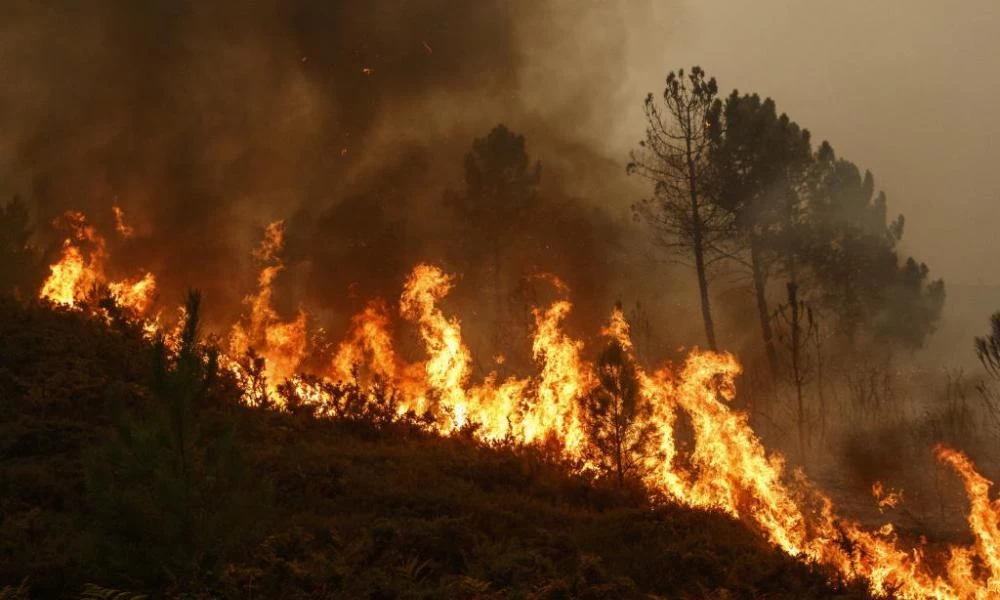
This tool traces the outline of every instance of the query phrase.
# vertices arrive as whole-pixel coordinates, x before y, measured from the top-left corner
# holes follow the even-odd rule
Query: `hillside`
[[[282,412],[241,407],[234,382],[223,376],[206,383],[195,406],[164,401],[186,383],[181,360],[166,374],[157,369],[157,350],[135,325],[120,319],[109,324],[80,312],[4,300],[0,302],[0,589],[0,598],[17,597],[18,586],[31,598],[78,597],[86,584],[162,597],[303,598],[776,598],[863,597],[863,592],[833,588],[824,576],[772,549],[739,523],[723,515],[650,501],[638,490],[621,490],[585,480],[542,448],[488,447],[467,437],[443,438],[426,433],[415,423],[384,423],[375,414],[347,420],[318,419],[303,411]]]

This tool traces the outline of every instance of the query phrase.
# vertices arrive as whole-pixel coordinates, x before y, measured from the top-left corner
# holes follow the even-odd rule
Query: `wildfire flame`
[[[873,593],[910,598],[987,598],[1000,596],[1000,501],[990,499],[991,482],[978,473],[967,455],[945,447],[935,448],[936,456],[960,476],[970,504],[968,522],[975,541],[969,546],[951,546],[945,555],[928,559],[925,546],[905,548],[890,524],[871,531],[836,514],[831,499],[813,486],[801,471],[787,472],[782,455],[768,452],[750,426],[747,415],[731,408],[740,366],[735,356],[694,350],[677,370],[667,365],[649,373],[637,364],[638,395],[649,409],[642,417],[653,432],[655,451],[645,460],[644,482],[679,503],[693,507],[719,509],[743,521],[791,556],[832,568],[848,580],[865,580]],[[463,339],[460,321],[438,307],[455,284],[452,277],[434,265],[418,264],[405,282],[399,304],[400,316],[416,325],[427,357],[421,362],[407,364],[393,347],[392,314],[388,304],[375,299],[353,318],[350,331],[322,376],[338,382],[373,375],[398,388],[403,396],[400,410],[429,416],[427,426],[446,436],[474,424],[473,434],[484,440],[510,439],[525,444],[553,441],[586,469],[586,436],[579,399],[596,386],[594,367],[582,358],[583,343],[568,336],[560,326],[573,307],[566,298],[534,311],[532,354],[539,370],[534,377],[499,379],[494,372],[472,383],[472,356]],[[321,409],[330,400],[322,389],[295,377],[307,352],[307,317],[302,308],[292,320],[282,320],[272,305],[273,285],[283,266],[284,225],[281,221],[270,224],[253,255],[260,268],[256,291],[245,299],[246,313],[232,329],[228,356],[223,359],[238,378],[247,377],[239,359],[253,348],[264,360],[269,395],[286,379],[298,387],[299,397]],[[67,214],[70,234],[40,296],[72,306],[88,283],[103,281],[104,244],[80,213]],[[143,313],[156,282],[149,274],[140,281],[110,287],[119,302]],[[601,333],[632,353],[628,322],[617,308]],[[675,427],[681,414],[689,421],[694,443],[688,451],[677,448]],[[872,491],[881,508],[899,505],[903,497],[876,484]],[[561,282],[552,285],[562,297],[569,293]],[[158,320],[148,321],[148,331],[159,332]]]
[[[150,306],[156,287],[155,277],[150,273],[146,273],[144,277],[135,281],[110,282],[108,285],[112,298],[121,306],[139,314],[145,313]]]
[[[307,339],[307,319],[305,311],[300,309],[295,318],[289,321],[283,321],[271,304],[274,281],[284,267],[279,255],[284,246],[284,221],[277,221],[269,224],[265,229],[264,236],[260,244],[253,252],[253,256],[261,265],[256,293],[246,297],[244,301],[249,310],[244,319],[234,325],[230,337],[230,351],[233,365],[238,364],[240,359],[253,349],[265,360],[264,378],[270,395],[276,395],[277,385],[295,375],[301,362],[306,355]]]
[[[60,259],[50,266],[50,274],[42,286],[39,297],[64,306],[74,307],[84,300],[97,286],[106,285],[112,298],[122,307],[143,314],[151,305],[156,287],[155,278],[151,272],[136,280],[108,281],[105,275],[105,264],[107,260],[106,241],[88,221],[83,213],[76,211],[68,211],[53,223],[56,228],[68,230],[69,236],[63,241]],[[120,209],[115,208],[118,225],[122,226]]]
[[[901,504],[903,500],[902,491],[894,490],[886,491],[882,483],[877,480],[872,487],[872,494],[876,501],[880,510],[887,508],[895,508]]]
[[[333,378],[340,380],[348,380],[355,376],[355,368],[360,365],[368,365],[373,374],[392,380],[396,378],[397,361],[389,328],[392,320],[384,301],[376,300],[369,303],[364,310],[352,319],[352,329],[348,338],[341,343],[331,365]]]
[[[61,305],[73,306],[86,297],[87,293],[103,278],[103,264],[105,257],[105,241],[87,221],[85,215],[77,211],[69,211],[61,217],[55,220],[53,224],[57,229],[67,229],[70,235],[64,240],[60,259],[50,267],[50,274],[44,283],[39,296]],[[81,247],[85,245],[89,247],[87,255]]]
[[[135,232],[134,228],[125,222],[125,218],[124,211],[117,205],[113,205],[112,209],[115,220],[115,228],[119,235],[125,238],[130,238],[134,236]]]

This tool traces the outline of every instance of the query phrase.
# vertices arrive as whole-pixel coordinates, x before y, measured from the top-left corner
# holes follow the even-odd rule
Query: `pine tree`
[[[537,190],[541,180],[541,163],[531,161],[526,149],[525,139],[501,124],[495,127],[486,137],[474,139],[472,150],[466,154],[464,162],[464,186],[460,191],[448,190],[445,195],[445,204],[452,210],[461,229],[459,235],[462,258],[473,264],[488,264],[491,276],[494,300],[494,347],[498,349],[503,342],[503,299],[505,294],[503,265],[508,248],[537,203]]]
[[[125,571],[149,583],[160,582],[182,587],[195,586],[215,566],[238,547],[238,543],[249,532],[266,497],[266,486],[254,481],[242,459],[230,418],[217,418],[210,413],[209,394],[218,379],[217,352],[198,343],[200,296],[192,291],[187,301],[187,316],[178,348],[174,352],[161,340],[155,345],[151,381],[151,397],[144,404],[119,386],[108,391],[119,408],[116,425],[107,442],[92,450],[85,464],[88,543],[87,561],[96,572],[114,575]],[[126,412],[124,404],[141,404],[134,412]]]
[[[590,446],[590,457],[605,474],[613,476],[620,487],[630,477],[640,472],[644,457],[648,454],[655,429],[647,422],[649,408],[642,400],[639,393],[639,385],[634,360],[620,342],[612,341],[602,352],[597,361],[597,371],[598,385],[582,399],[584,423]]]
[[[32,296],[39,282],[41,274],[41,266],[38,253],[30,242],[32,232],[30,228],[30,218],[27,206],[20,198],[16,197],[6,203],[0,203],[0,294],[10,293],[21,296]]]
[[[712,199],[714,194],[709,152],[710,146],[709,115],[716,104],[717,86],[715,78],[708,78],[700,67],[694,67],[688,75],[682,70],[668,74],[661,108],[650,93],[645,102],[647,128],[645,138],[631,155],[627,171],[641,176],[653,182],[654,196],[634,205],[635,213],[654,228],[662,245],[680,256],[693,259],[698,285],[702,316],[708,346],[716,351],[717,343],[709,292],[709,266],[718,257],[718,243],[726,238],[729,228],[729,217]]]

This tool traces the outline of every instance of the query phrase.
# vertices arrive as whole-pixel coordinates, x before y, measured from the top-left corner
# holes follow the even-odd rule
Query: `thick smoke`
[[[58,242],[48,224],[66,209],[82,209],[105,231],[112,231],[111,204],[119,204],[138,234],[127,242],[111,242],[112,267],[126,276],[147,268],[159,276],[163,305],[173,305],[188,286],[200,287],[208,299],[209,319],[224,324],[235,316],[255,277],[250,251],[266,221],[288,220],[287,269],[279,279],[280,309],[291,312],[300,304],[335,329],[371,296],[395,297],[406,271],[420,259],[460,268],[448,246],[456,226],[442,202],[444,189],[461,185],[462,157],[473,141],[501,122],[527,137],[528,152],[544,166],[541,213],[511,257],[515,271],[552,270],[575,287],[578,321],[592,331],[617,297],[630,303],[649,273],[623,260],[621,228],[637,190],[624,176],[621,156],[607,156],[598,142],[613,126],[611,107],[621,87],[614,77],[625,70],[627,25],[620,5],[599,3],[582,12],[574,2],[424,0],[213,2],[103,0],[99,2],[7,3],[0,21],[0,64],[8,82],[0,98],[0,193],[23,195],[34,208],[40,243]],[[455,295],[475,304],[472,281]]]

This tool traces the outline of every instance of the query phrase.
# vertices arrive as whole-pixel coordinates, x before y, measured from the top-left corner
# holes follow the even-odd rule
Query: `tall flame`
[[[593,376],[580,358],[582,343],[566,336],[560,329],[561,323],[573,306],[567,301],[557,301],[545,311],[534,310],[536,330],[532,346],[533,355],[542,365],[537,391],[537,400],[526,412],[523,421],[523,440],[530,443],[552,435],[562,441],[568,452],[578,455],[582,449],[584,436],[579,416],[578,398],[588,391],[592,384]]]
[[[982,597],[997,597],[1000,593],[1000,500],[990,500],[989,493],[992,483],[977,472],[971,461],[964,453],[938,445],[936,452],[939,459],[954,468],[961,477],[971,506],[968,521],[975,538],[974,549],[954,551],[949,566],[949,572],[967,574],[973,558],[980,560],[984,573],[986,588],[976,593]]]
[[[252,254],[261,265],[256,293],[246,297],[244,301],[248,309],[244,319],[234,325],[230,335],[230,350],[234,365],[253,348],[266,361],[264,373],[270,394],[274,397],[278,384],[295,375],[306,354],[307,340],[307,317],[304,310],[299,309],[295,318],[284,322],[272,306],[273,285],[277,276],[284,268],[279,255],[284,246],[284,221],[274,221],[267,226],[260,244]]]
[[[469,407],[465,386],[469,375],[470,354],[462,339],[460,323],[455,319],[447,319],[435,303],[448,294],[452,287],[452,278],[436,267],[424,264],[415,267],[403,290],[400,302],[401,311],[404,316],[418,323],[421,336],[425,344],[429,358],[424,364],[427,388],[439,395],[436,406],[431,407],[445,419],[444,431],[450,431],[463,427],[467,422]],[[420,398],[417,404],[418,410],[428,406],[426,398]]]

